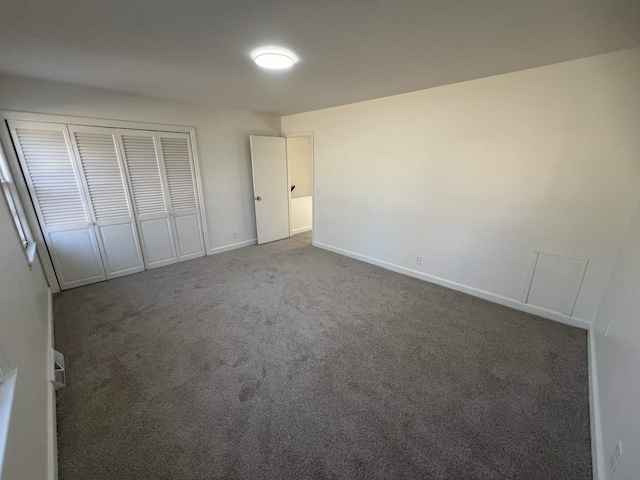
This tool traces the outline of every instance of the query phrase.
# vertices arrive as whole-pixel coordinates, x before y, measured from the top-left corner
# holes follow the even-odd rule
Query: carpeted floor
[[[312,247],[308,233],[287,240],[233,251],[63,292],[54,296],[56,347],[66,355],[69,385],[58,393],[59,472],[61,480],[198,479],[591,479],[586,332],[504,307]]]

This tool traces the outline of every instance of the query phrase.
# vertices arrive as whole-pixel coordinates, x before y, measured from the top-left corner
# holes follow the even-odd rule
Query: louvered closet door
[[[105,280],[106,277],[95,233],[91,221],[79,171],[72,155],[71,145],[66,125],[19,121],[11,121],[9,125],[12,137],[51,257],[61,289],[67,289]]]
[[[138,227],[145,264],[147,268],[153,268],[177,262],[177,254],[175,246],[173,231],[168,208],[168,188],[166,184],[166,180],[161,168],[157,151],[158,147],[155,132],[145,132],[134,130],[118,130],[118,138],[128,176]]]
[[[161,161],[164,165],[169,195],[169,205],[178,254],[179,261],[200,257],[205,255],[201,217],[196,186],[196,182],[193,159],[189,134],[158,132],[157,137],[159,141]]]
[[[115,129],[68,125],[71,141],[80,164],[85,193],[89,200],[90,213],[94,222],[106,272],[108,279],[143,271],[144,267],[140,246],[121,160],[118,153]]]

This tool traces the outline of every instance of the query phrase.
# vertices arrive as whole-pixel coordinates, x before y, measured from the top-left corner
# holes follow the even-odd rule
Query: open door
[[[286,149],[286,139],[281,137],[252,136],[250,138],[253,177],[254,195],[258,243],[261,244],[285,238],[290,237],[289,214],[289,194]]]

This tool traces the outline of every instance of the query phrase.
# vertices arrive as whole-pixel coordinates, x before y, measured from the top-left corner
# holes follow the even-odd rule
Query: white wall
[[[277,116],[233,110],[214,110],[200,106],[175,103],[100,89],[5,75],[0,75],[0,109],[44,113],[189,126],[196,127],[197,145],[203,181],[204,199],[211,247],[215,248],[255,239],[256,235],[249,143],[249,135],[278,135],[280,130],[280,120]],[[233,239],[232,232],[237,232],[237,239]]]
[[[290,209],[291,207],[291,233],[294,234],[301,233],[312,229],[312,196],[303,197],[291,198]]]
[[[312,141],[311,136],[300,136],[296,137],[291,137],[286,139],[287,158],[290,184],[296,187],[291,193],[291,197],[306,197],[312,195]]]
[[[0,345],[11,368],[18,367],[18,375],[2,476],[2,480],[47,479],[47,423],[48,407],[47,396],[50,385],[47,375],[48,345],[48,301],[46,280],[38,260],[29,268],[4,197],[0,191]]]
[[[640,471],[640,371],[640,304],[638,297],[640,290],[640,203],[636,209],[615,266],[594,325],[593,332],[595,336],[595,354],[598,377],[603,450],[606,479],[637,479]],[[623,442],[623,455],[615,476],[608,470],[609,458],[619,440]],[[605,337],[605,332],[611,319],[611,325]]]
[[[518,301],[521,295],[534,248],[588,256],[590,260],[573,316],[593,320],[640,188],[640,49],[636,49],[334,108],[282,117],[283,135],[314,131],[315,233],[316,242]],[[415,265],[415,255],[423,255],[422,266]]]

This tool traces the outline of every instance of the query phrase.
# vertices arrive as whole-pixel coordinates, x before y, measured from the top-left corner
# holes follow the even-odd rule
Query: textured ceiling
[[[58,1],[2,0],[0,11],[0,71],[206,105],[282,114],[300,112],[396,94],[640,46],[640,0],[352,0],[230,1],[106,0]],[[301,59],[293,70],[278,73],[261,70],[253,64],[248,52],[261,45],[277,45],[291,48]]]

